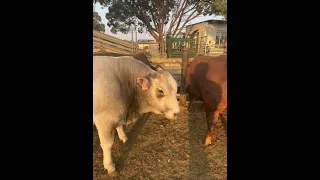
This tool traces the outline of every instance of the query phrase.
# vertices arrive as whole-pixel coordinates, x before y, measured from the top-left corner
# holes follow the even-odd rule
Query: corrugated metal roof
[[[207,20],[205,21],[199,22],[187,25],[186,27],[193,25],[202,23],[206,22],[211,24],[218,23],[227,23],[227,20]]]

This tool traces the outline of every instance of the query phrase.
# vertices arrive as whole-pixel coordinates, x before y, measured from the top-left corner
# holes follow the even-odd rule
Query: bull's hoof
[[[128,140],[127,136],[126,138],[120,139],[120,140],[123,144],[127,144],[126,143]]]
[[[214,135],[210,136],[212,137],[207,137],[202,140],[200,138],[199,142],[201,146],[208,146],[212,144],[212,140],[214,143],[216,140],[216,136]]]
[[[204,147],[206,147],[212,144],[210,143],[212,142],[204,142],[207,140],[203,139],[205,140],[199,139],[199,144]]]
[[[109,178],[110,177],[117,177],[119,174],[120,173],[116,170],[112,171],[114,172],[108,173]]]

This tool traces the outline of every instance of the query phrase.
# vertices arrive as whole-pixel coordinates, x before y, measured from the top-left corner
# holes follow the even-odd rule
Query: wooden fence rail
[[[96,47],[100,48],[104,51],[121,53],[130,54],[137,52],[138,48],[138,44],[137,43],[119,39],[106,34],[101,33],[95,30],[93,30],[93,37],[94,47]]]

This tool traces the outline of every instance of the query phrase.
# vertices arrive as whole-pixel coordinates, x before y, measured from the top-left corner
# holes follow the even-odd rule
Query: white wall
[[[195,24],[193,28],[190,30],[190,34],[195,31],[198,30],[199,34],[199,38],[201,38],[201,36],[207,36],[206,44],[208,44],[208,46],[210,41],[210,45],[213,45],[215,44],[216,36],[218,30],[220,30],[226,32],[227,32],[227,24],[216,24],[212,25],[205,22],[203,23]]]

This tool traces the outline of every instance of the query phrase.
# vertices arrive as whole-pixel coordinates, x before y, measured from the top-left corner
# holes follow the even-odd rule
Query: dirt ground
[[[204,138],[206,131],[206,124],[205,113],[200,109],[201,103],[194,103],[194,112],[187,112],[186,108],[182,107],[179,117],[176,121],[171,121],[164,118],[164,116],[152,114],[147,120],[143,119],[138,121],[134,124],[124,127],[129,139],[125,145],[123,145],[116,134],[112,152],[113,158],[116,165],[120,170],[120,176],[113,178],[108,177],[107,173],[103,166],[102,150],[99,143],[99,139],[96,128],[93,127],[94,138],[93,141],[94,150],[93,159],[93,180],[100,180],[114,179],[125,180],[186,180],[227,180],[227,149],[226,126],[226,119],[220,117],[219,121],[214,132],[216,137],[211,146],[203,147],[199,146],[199,139]]]

